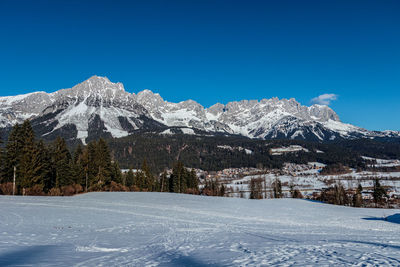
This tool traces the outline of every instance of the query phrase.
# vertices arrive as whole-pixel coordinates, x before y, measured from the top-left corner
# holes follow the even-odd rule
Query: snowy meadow
[[[104,192],[84,194],[71,197],[44,197],[0,196],[0,266],[205,266],[260,266],[264,265],[297,266],[312,265],[317,266],[340,265],[371,266],[400,266],[400,210],[368,209],[337,206],[296,199],[278,199],[254,200],[231,198],[197,196],[167,193],[108,193]]]

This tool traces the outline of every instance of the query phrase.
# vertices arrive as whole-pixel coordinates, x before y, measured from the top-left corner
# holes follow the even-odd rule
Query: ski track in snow
[[[269,200],[254,200],[208,197],[161,193],[93,193],[69,197],[24,197],[0,196],[0,266],[202,266],[206,265],[219,266],[308,266],[400,266],[400,223],[391,223],[381,219],[386,216],[397,214],[400,210],[360,209],[330,205],[302,200],[287,199]]]

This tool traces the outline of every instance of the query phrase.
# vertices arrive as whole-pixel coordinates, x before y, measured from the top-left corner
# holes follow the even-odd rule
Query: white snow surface
[[[209,197],[164,193],[108,193],[104,192],[80,195],[72,197],[24,197],[0,196],[0,266],[206,266],[269,266],[273,265],[286,266],[400,266],[400,210],[366,209],[337,206],[302,200],[286,199],[253,200],[230,198]]]
[[[185,134],[191,135],[195,135],[195,133],[193,129],[189,128],[182,128],[181,131]]]
[[[300,151],[309,152],[309,150],[299,145],[290,145],[289,147],[271,148],[270,151],[271,155],[281,155],[287,153],[297,152]]]
[[[369,164],[369,165],[377,167],[393,167],[400,166],[400,160],[396,159],[389,160],[385,159],[381,159],[364,156],[361,157],[364,159],[370,161],[374,161],[377,163],[375,164]]]
[[[240,146],[236,147],[232,147],[228,145],[217,145],[217,148],[224,149],[232,151],[236,150],[240,151],[244,151],[247,155],[251,155],[253,152],[252,150],[244,148]]]
[[[159,134],[168,135],[173,135],[174,133],[169,129],[167,129],[162,132]]]

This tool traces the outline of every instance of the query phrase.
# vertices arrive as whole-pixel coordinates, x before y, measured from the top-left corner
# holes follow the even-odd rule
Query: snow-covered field
[[[165,193],[93,193],[69,197],[22,197],[0,196],[0,266],[18,265],[29,266],[210,266],[276,265],[315,266],[351,265],[362,266],[400,265],[400,210],[361,209],[317,203],[304,200],[285,199],[252,200],[232,198],[207,197]]]

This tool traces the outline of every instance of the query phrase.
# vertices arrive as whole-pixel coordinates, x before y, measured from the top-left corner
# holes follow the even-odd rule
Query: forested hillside
[[[302,163],[313,162],[319,162],[327,164],[339,163],[354,168],[365,168],[365,162],[360,156],[367,156],[381,158],[400,158],[400,144],[383,142],[364,139],[328,143],[310,142],[294,140],[265,140],[253,139],[237,136],[215,136],[175,134],[171,135],[163,135],[152,133],[137,133],[127,137],[108,140],[112,153],[123,168],[138,168],[145,157],[154,170],[162,171],[166,167],[172,167],[173,162],[179,160],[186,166],[212,171],[233,167],[249,167],[280,168],[284,162]],[[271,155],[270,148],[288,147],[292,145],[299,145],[306,148],[309,152],[301,151],[279,155]]]

